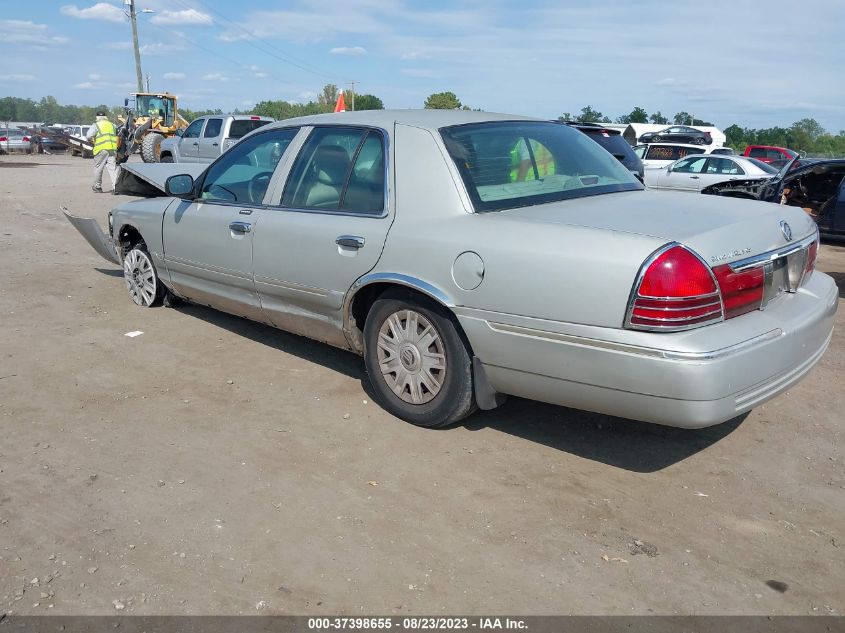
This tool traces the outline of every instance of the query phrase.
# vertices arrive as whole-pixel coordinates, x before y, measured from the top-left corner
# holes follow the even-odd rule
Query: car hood
[[[693,195],[686,193],[646,191],[599,195],[525,208],[501,211],[502,217],[527,222],[574,226],[642,235],[665,242],[679,242],[692,248],[711,263],[735,260],[782,247],[787,243],[780,226],[781,219],[790,224],[794,242],[803,239],[815,232],[815,223],[801,209],[748,200],[724,197]]]

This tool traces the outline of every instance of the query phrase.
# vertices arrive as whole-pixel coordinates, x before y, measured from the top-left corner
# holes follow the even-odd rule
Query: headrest
[[[313,162],[317,171],[317,177],[320,182],[324,184],[336,186],[342,185],[348,171],[350,161],[347,151],[342,147],[335,145],[325,145],[317,148],[315,152]]]

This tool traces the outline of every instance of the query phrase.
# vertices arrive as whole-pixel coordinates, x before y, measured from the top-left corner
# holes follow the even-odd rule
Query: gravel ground
[[[431,432],[396,420],[372,403],[359,357],[320,344],[197,306],[143,311],[128,300],[119,269],[100,259],[57,211],[59,205],[101,219],[122,198],[90,192],[92,160],[57,156],[4,156],[0,161],[0,288],[0,614],[231,614],[252,613],[439,614],[842,614],[845,609],[845,473],[842,450],[845,308],[840,308],[831,348],[802,384],[739,420],[697,432],[664,428],[515,399],[496,411],[475,414],[457,428]],[[817,267],[835,276],[845,297],[845,247],[825,242]]]

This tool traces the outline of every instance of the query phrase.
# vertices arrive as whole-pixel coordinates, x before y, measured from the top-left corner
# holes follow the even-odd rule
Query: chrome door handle
[[[699,179],[699,176],[690,176],[690,179]]]
[[[230,230],[237,233],[247,233],[251,232],[251,224],[244,222],[239,222],[235,221],[230,223],[229,226]]]
[[[359,249],[364,247],[365,241],[363,237],[347,235],[344,235],[337,237],[335,241],[337,245],[348,248]]]
[[[218,142],[217,144],[216,142],[211,145],[215,147],[219,146],[218,145]]]
[[[240,215],[251,215],[253,212],[253,210],[251,209],[241,209],[239,212]]]
[[[191,145],[195,146],[198,146],[198,142],[195,142]]]

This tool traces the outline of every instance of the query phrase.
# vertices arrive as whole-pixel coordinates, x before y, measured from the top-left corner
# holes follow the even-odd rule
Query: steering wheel
[[[256,174],[249,180],[247,193],[249,200],[254,203],[259,203],[265,194],[273,172],[269,171],[264,171]]]

